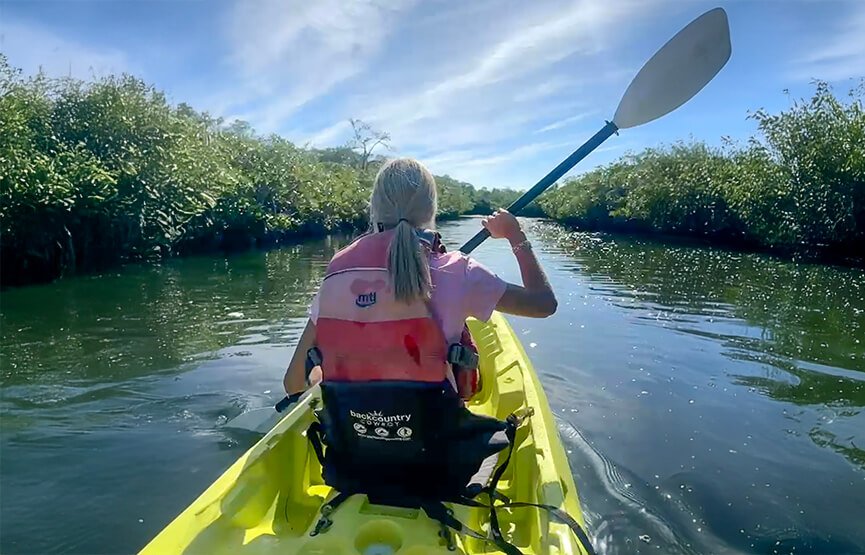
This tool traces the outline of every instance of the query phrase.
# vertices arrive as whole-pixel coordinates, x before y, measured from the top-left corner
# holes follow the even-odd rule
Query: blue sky
[[[615,136],[576,168],[579,172],[644,147],[693,138],[719,145],[722,135],[743,141],[756,129],[747,112],[762,107],[774,112],[790,105],[785,89],[795,98],[810,95],[812,77],[831,81],[839,93],[846,93],[865,72],[865,0],[773,0],[769,1],[633,0],[83,0],[0,0],[0,50],[23,71],[82,77],[126,70],[165,90],[169,98],[224,117],[246,119],[260,132],[277,132],[299,143],[327,147],[347,140],[349,117],[361,118],[392,134],[393,154],[417,156],[435,171],[482,186],[526,188],[535,182],[608,120],[631,78],[654,51],[692,19],[713,6],[724,6],[730,19],[733,53],[729,64],[695,99],[665,118]]]

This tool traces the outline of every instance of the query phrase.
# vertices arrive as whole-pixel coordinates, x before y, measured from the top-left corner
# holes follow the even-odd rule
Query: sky
[[[757,130],[748,112],[763,108],[775,113],[813,92],[812,79],[828,80],[843,95],[865,74],[865,0],[518,0],[0,0],[0,52],[28,75],[41,70],[51,75],[84,78],[128,71],[165,91],[172,103],[184,102],[215,116],[248,121],[260,133],[278,133],[299,144],[320,147],[344,145],[350,134],[349,118],[359,118],[390,134],[392,150],[381,154],[417,157],[436,172],[484,187],[528,188],[610,119],[624,90],[644,62],[682,27],[708,9],[721,5],[729,14],[733,55],[721,73],[689,103],[663,118],[612,137],[574,170],[577,174],[640,149],[694,139],[720,146],[724,136],[742,143]]]

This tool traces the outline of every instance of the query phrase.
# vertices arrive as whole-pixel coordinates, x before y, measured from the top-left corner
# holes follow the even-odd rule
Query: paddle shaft
[[[613,122],[607,122],[605,126],[519,198],[506,209],[511,213],[516,215],[595,149],[619,129]],[[485,241],[490,235],[485,227],[459,249],[467,255]]]

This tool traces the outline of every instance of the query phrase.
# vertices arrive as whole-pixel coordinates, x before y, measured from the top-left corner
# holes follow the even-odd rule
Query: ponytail
[[[389,161],[382,166],[376,176],[370,201],[370,222],[380,230],[393,227],[394,231],[388,251],[388,271],[395,299],[400,302],[409,303],[430,298],[432,290],[428,256],[415,231],[418,227],[433,226],[437,207],[437,190],[435,180],[431,173],[416,160],[403,158]]]
[[[412,225],[407,220],[403,219],[397,223],[388,252],[388,271],[391,279],[395,300],[407,303],[419,300],[429,300],[431,293],[431,279],[429,265],[426,254]]]

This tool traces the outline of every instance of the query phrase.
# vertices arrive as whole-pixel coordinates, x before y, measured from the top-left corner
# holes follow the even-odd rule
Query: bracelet
[[[515,254],[521,250],[528,249],[528,250],[532,249],[532,245],[530,241],[527,239],[513,246],[512,245],[512,250]]]

